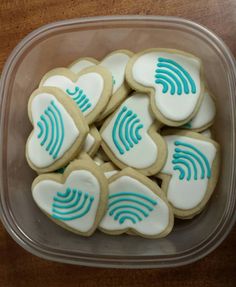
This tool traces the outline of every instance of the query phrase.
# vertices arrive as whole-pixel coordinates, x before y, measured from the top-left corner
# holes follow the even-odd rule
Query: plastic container
[[[235,161],[235,111],[236,71],[234,59],[226,46],[219,38],[202,26],[186,20],[170,17],[154,17],[126,16],[124,17],[103,17],[68,20],[46,25],[33,32],[17,45],[7,62],[2,73],[1,92],[1,128],[0,161],[1,215],[2,221],[11,236],[23,247],[34,254],[47,259],[69,263],[95,266],[139,268],[162,267],[183,265],[195,261],[209,253],[218,246],[230,231],[236,218]],[[162,47],[180,49],[194,54],[203,60],[207,82],[217,99],[217,118],[214,126],[216,139],[222,146],[222,162],[220,178],[217,188],[207,208],[198,216],[192,220],[182,221],[177,220],[173,231],[168,237],[156,240],[151,240],[130,236],[109,236],[98,232],[89,238],[80,237],[63,229],[52,222],[42,213],[34,203],[31,194],[31,184],[35,174],[28,166],[25,159],[25,142],[31,130],[31,126],[27,116],[27,103],[29,95],[37,86],[42,76],[50,69],[59,66],[66,66],[78,57],[91,56],[100,59],[113,50],[121,48],[126,48],[135,52],[152,47]]]

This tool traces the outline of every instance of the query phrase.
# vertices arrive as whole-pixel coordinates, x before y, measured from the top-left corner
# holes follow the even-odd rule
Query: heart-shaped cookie
[[[112,95],[110,99],[108,104],[105,109],[99,117],[99,120],[101,120],[108,116],[112,112],[113,112],[120,103],[127,97],[130,90],[129,86],[126,84],[125,77],[125,72],[126,66],[129,60],[133,54],[131,51],[122,49],[123,50],[116,50],[109,54],[100,62],[92,58],[81,58],[71,64],[69,67],[70,70],[77,74],[81,72],[81,70],[88,66],[97,65],[101,66],[105,68],[112,74],[113,84]]]
[[[40,83],[39,87],[52,87],[56,88],[60,90],[64,96],[66,95],[72,99],[76,107],[82,112],[85,117],[88,124],[90,124],[96,120],[100,114],[105,108],[108,102],[112,92],[112,79],[111,74],[104,68],[99,66],[95,66],[86,69],[77,75],[68,69],[66,68],[57,68],[50,71],[43,77]]]
[[[202,68],[200,59],[181,51],[166,49],[149,49],[134,55],[127,65],[126,74],[126,79],[131,86],[137,91],[150,93],[151,99],[151,107],[157,119],[164,124],[171,126],[179,126],[184,124],[190,120],[197,112],[199,108],[203,98],[204,85],[202,79]]]
[[[166,148],[165,143],[160,135],[156,131],[159,127],[159,123],[156,122],[154,117],[151,113],[149,108],[150,102],[149,96],[145,94],[133,93],[104,123],[100,131],[102,139],[102,147],[110,159],[112,161],[121,168],[129,166],[138,170],[146,175],[151,175],[156,173],[160,170],[164,163],[166,158]]]
[[[71,99],[62,96],[60,92],[52,88],[40,88],[33,92],[28,103],[28,114],[34,128],[28,139],[26,147],[26,156],[30,166],[39,173],[52,171],[64,166],[75,156],[77,155],[80,150],[88,132],[88,127],[82,114],[78,112]]]
[[[107,194],[108,184],[106,179],[100,169],[92,161],[80,160],[75,160],[67,167],[63,175],[59,174],[47,174],[38,176],[34,181],[32,185],[32,193],[34,200],[38,206],[48,217],[61,226],[80,235],[89,236],[94,232],[105,211],[107,199]]]
[[[116,172],[113,176],[107,175],[109,177],[108,198],[108,205],[106,213],[99,225],[99,229],[105,233],[117,235],[128,232],[130,234],[137,234],[144,237],[151,238],[158,238],[166,236],[172,229],[174,220],[172,211],[168,204],[163,192],[161,190],[153,181],[130,168],[126,168],[120,172]]]
[[[203,210],[214,190],[217,182],[219,170],[219,144],[203,135],[193,132],[183,130],[179,131],[175,130],[170,130],[163,133],[165,142],[166,140],[168,153],[167,160],[162,170],[157,176],[162,179],[162,188],[165,192],[168,200],[173,208],[175,216],[181,218],[191,218]]]

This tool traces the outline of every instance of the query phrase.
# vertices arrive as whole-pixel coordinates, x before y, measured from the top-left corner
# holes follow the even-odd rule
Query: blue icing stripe
[[[125,152],[129,152],[136,145],[137,145],[142,138],[139,131],[144,128],[143,124],[136,125],[140,122],[140,120],[135,113],[131,110],[124,106],[118,113],[116,116],[113,126],[112,131],[112,139],[115,146],[118,151],[121,155],[125,154]]]
[[[56,194],[60,197],[64,197],[63,198],[67,197],[71,194],[72,190],[69,188],[68,187],[64,193],[60,192],[59,192]]]
[[[206,156],[198,148],[191,144],[185,142],[179,141],[175,141],[174,144],[178,147],[174,149],[172,164],[173,162],[173,168],[174,170],[178,170],[180,172],[179,179],[183,181],[186,177],[188,181],[192,179],[193,178],[194,180],[198,180],[198,168],[200,169],[201,175],[200,179],[210,178],[211,176],[211,170],[209,162]],[[186,167],[186,173],[185,171],[181,166],[182,165]],[[191,168],[193,170],[193,174],[191,170]]]
[[[51,128],[51,138],[46,148],[46,150],[47,152],[50,148],[53,142],[54,136],[54,124],[52,116],[49,112],[50,111],[46,110],[45,113],[49,119]]]
[[[73,99],[81,111],[83,113],[89,109],[92,105],[88,97],[84,94],[83,90],[76,86],[72,92],[70,89],[66,89],[67,94]]]
[[[140,198],[145,200],[149,202],[154,205],[158,204],[156,202],[156,201],[147,196],[137,193],[133,192],[121,192],[117,193],[114,194],[110,195],[109,194],[109,199],[110,199],[121,196],[132,196]]]
[[[167,58],[159,57],[157,63],[157,68],[155,71],[155,82],[156,84],[160,84],[162,87],[162,91],[164,94],[168,92],[170,88],[170,94],[175,96],[176,92],[178,96],[182,95],[184,90],[184,94],[189,94],[191,88],[191,93],[194,94],[196,93],[196,85],[194,81],[188,71],[175,61]]]
[[[121,215],[126,214],[130,214],[137,218],[139,220],[137,221],[142,221],[142,219],[136,212],[128,210],[124,210],[117,212],[115,216],[114,215],[114,220],[118,220]]]
[[[134,145],[130,137],[130,126],[131,122],[138,116],[136,114],[132,114],[127,121],[125,128],[125,138],[128,143],[128,144],[130,147],[131,149]]]
[[[116,210],[117,212],[117,210],[125,208],[130,209],[134,209],[140,212],[146,217],[150,214],[141,208],[140,207],[129,204],[127,205],[124,204],[124,205],[117,206],[110,211],[109,214],[109,215],[113,215]]]
[[[40,132],[37,137],[40,141],[41,140],[40,144],[43,148],[44,145],[46,151],[49,152],[49,155],[52,155],[53,159],[57,158],[60,151],[63,143],[64,141],[64,124],[62,116],[60,111],[54,101],[51,101],[49,106],[44,110],[44,114],[40,115],[40,119],[37,123],[38,128],[39,126]]]
[[[142,138],[140,134],[139,135],[139,130],[143,128],[144,127],[141,123],[140,125],[138,125],[135,131],[135,135],[138,141],[139,139],[139,142]]]
[[[56,196],[53,198],[52,209],[52,217],[59,220],[64,221],[68,221],[77,219],[82,218],[87,214],[90,212],[94,199],[94,197],[89,195],[88,193],[85,193],[81,191],[80,190],[67,188],[66,192],[65,194],[58,192]],[[60,197],[64,197],[63,199]],[[59,202],[60,204],[57,203]]]
[[[174,81],[168,77],[164,75],[159,74],[154,77],[158,78],[155,80],[156,84],[162,84],[163,86],[163,82],[165,82],[164,86],[163,93],[167,93],[168,91],[168,83],[171,89],[170,90],[170,94],[173,95],[175,94],[176,90]]]
[[[60,193],[57,193],[57,196],[53,198],[54,201],[59,202],[65,204],[69,203],[69,202],[73,201],[76,195],[77,194],[73,191],[69,189],[67,190],[69,190],[69,194],[65,197],[65,196],[60,195]]]
[[[182,88],[181,83],[178,78],[178,77],[177,77],[171,72],[167,70],[163,69],[157,69],[156,72],[158,73],[156,77],[158,78],[160,74],[164,74],[165,76],[169,76],[165,78],[171,77],[170,78],[172,79],[173,79],[173,80],[177,87],[177,94],[180,95],[182,94]],[[170,66],[168,65],[158,63],[158,67],[163,67],[167,68]],[[182,75],[177,71],[177,69],[174,70],[178,73],[178,75],[179,77],[179,74]],[[188,86],[187,87],[187,93],[189,93]],[[185,78],[184,80],[186,81]]]
[[[44,128],[42,122],[37,122],[37,124],[40,130],[39,134],[37,136],[38,138],[42,138],[40,137],[42,136],[44,132]]]
[[[134,144],[138,144],[138,140],[136,136],[135,135],[137,130],[137,126],[135,131],[134,129],[136,124],[137,125],[140,121],[139,119],[138,119],[134,121],[133,121],[130,127],[130,136]]]
[[[48,137],[49,126],[47,121],[46,120],[45,116],[43,115],[41,115],[40,118],[42,122],[40,123],[43,123],[45,127],[45,134],[43,139],[40,144],[41,144],[42,147],[45,143]]]
[[[109,195],[108,200],[108,212],[109,216],[112,216],[115,221],[119,221],[120,224],[124,223],[128,219],[135,223],[144,219],[147,218],[157,205],[157,201],[146,195],[134,192],[124,191],[126,192],[120,192],[114,193]],[[129,219],[132,218],[133,220]]]
[[[148,211],[152,211],[153,209],[153,207],[146,203],[136,199],[130,198],[129,198],[123,197],[125,198],[120,198],[116,200],[114,200],[108,204],[110,205],[108,206],[109,210],[110,208],[118,203],[126,201],[133,203],[137,203],[137,204],[142,206],[146,208]]]
[[[61,112],[60,111],[53,101],[51,103],[54,108],[56,111],[58,115],[60,123],[60,136],[61,134],[59,144],[55,153],[53,156],[53,159],[57,158],[58,154],[59,153],[64,140],[64,124],[62,118]]]
[[[133,217],[129,216],[124,216],[120,218],[119,223],[122,224],[127,220],[130,220],[134,225],[136,222],[136,221]]]
[[[116,118],[112,131],[112,138],[114,143],[120,154],[124,154],[124,150],[123,149],[119,143],[117,137],[117,131],[119,122],[123,114],[127,109],[127,107],[123,107],[122,110],[121,110]]]
[[[119,133],[119,137],[127,152],[128,150],[129,152],[129,147],[128,143],[126,143],[125,137],[123,135],[123,130],[125,130],[124,128],[124,124],[128,117],[131,117],[129,116],[133,114],[132,113],[131,111],[127,111],[125,115],[121,121],[120,120]]]
[[[76,86],[74,90],[75,91],[71,91],[68,89],[66,89],[66,91],[68,94],[69,95],[73,96],[74,95],[79,91],[79,87]]]
[[[53,203],[53,207],[56,208],[66,209],[74,207],[79,203],[82,193],[83,192],[78,191],[80,192],[76,192],[76,190],[73,190],[73,198],[69,201],[72,203],[65,205],[63,204]],[[76,200],[73,199],[77,198],[76,199]]]
[[[192,78],[188,72],[180,65],[176,62],[170,59],[160,58],[159,57],[159,61],[162,62],[168,63],[176,67],[184,74],[191,86],[191,91],[192,93],[196,93],[196,86]]]
[[[80,90],[78,94],[75,98],[72,99],[78,104],[79,101],[81,96],[83,95],[83,90]]]
[[[184,165],[187,169],[187,180],[190,181],[192,175],[191,171],[191,167],[189,163],[185,160],[179,159],[175,159],[171,161],[173,162],[172,163],[174,166],[175,171],[176,169],[176,164],[178,168],[179,166],[180,165]],[[183,178],[182,175],[181,178]]]

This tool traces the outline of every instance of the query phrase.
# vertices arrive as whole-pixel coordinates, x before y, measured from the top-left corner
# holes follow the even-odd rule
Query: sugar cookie
[[[171,126],[180,126],[188,122],[197,113],[203,98],[204,84],[202,80],[202,67],[200,59],[181,51],[168,49],[148,49],[133,56],[127,65],[126,74],[126,79],[130,86],[137,91],[149,93],[151,97],[151,108],[157,119],[164,124]]]
[[[64,166],[74,158],[79,152],[82,147],[83,143],[88,132],[88,127],[80,111],[79,112],[70,98],[62,96],[58,90],[53,88],[40,88],[33,92],[29,100],[28,107],[28,114],[31,122],[34,128],[27,141],[26,148],[26,157],[30,167],[39,173],[49,172],[60,168]]]
[[[40,209],[52,220],[59,225],[73,232],[86,236],[90,236],[95,230],[104,213],[106,208],[108,184],[106,179],[103,173],[96,164],[91,161],[81,160],[75,160],[66,168],[64,174],[46,174],[38,176],[34,181],[32,185],[32,193],[34,200]]]
[[[66,95],[72,98],[77,108],[82,112],[86,119],[88,124],[93,123],[100,115],[100,114],[105,108],[110,98],[112,91],[112,79],[111,75],[105,68],[98,66],[93,66],[95,67],[90,67],[83,70],[78,74],[74,73],[68,69],[64,68],[57,68],[50,71],[43,77],[40,83],[40,87],[44,86],[54,87],[63,92],[63,95]]]
[[[161,169],[165,162],[166,158],[166,146],[164,140],[157,132],[160,124],[156,121],[149,108],[150,100],[148,95],[137,93],[133,93],[104,123],[100,131],[102,139],[101,145],[107,155],[114,164],[121,168],[128,166],[136,169],[146,175],[151,175],[156,173]]]
[[[191,218],[202,211],[214,191],[217,181],[219,173],[219,163],[220,159],[219,144],[205,136],[197,133],[183,130],[179,131],[175,130],[165,131],[164,139],[167,144],[168,154],[166,163],[158,175],[156,176],[162,179],[162,183],[161,188],[165,191],[167,198],[173,209],[175,216],[179,218]]]
[[[126,66],[129,60],[133,54],[131,51],[122,49],[123,50],[118,50],[114,51],[106,56],[100,63],[93,59],[89,59],[83,58],[79,59],[70,65],[69,69],[76,73],[80,72],[82,67],[90,65],[97,64],[100,66],[105,67],[112,74],[113,84],[112,96],[111,97],[108,104],[102,114],[98,119],[101,120],[108,116],[112,112],[116,109],[116,108],[127,96],[130,91],[129,87],[125,81],[125,72]]]
[[[158,238],[166,236],[172,229],[174,221],[172,211],[161,189],[151,180],[130,168],[126,168],[110,177],[109,176],[108,199],[108,206],[107,211],[99,225],[99,229],[104,232],[109,234],[116,235],[128,232],[148,238]]]

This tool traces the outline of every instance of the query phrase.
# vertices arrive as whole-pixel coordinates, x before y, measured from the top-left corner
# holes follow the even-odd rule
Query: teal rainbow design
[[[90,102],[88,97],[84,94],[83,90],[76,86],[72,92],[70,89],[66,89],[67,94],[71,97],[80,109],[82,113],[86,112],[92,105]]]
[[[45,109],[44,113],[40,116],[40,120],[37,123],[37,124],[39,131],[37,137],[40,141],[40,145],[45,147],[46,151],[55,159],[57,158],[63,144],[64,138],[65,137],[64,132],[64,125],[62,115],[59,108],[58,107],[54,101],[51,101],[49,106]]]
[[[131,110],[124,106],[118,113],[116,117],[112,131],[112,138],[115,145],[120,154],[124,155],[126,151],[130,151],[130,149],[131,149],[141,141],[142,137],[140,133],[144,126],[145,125],[141,124],[140,120],[137,115]]]
[[[173,154],[172,162],[173,166],[173,170],[177,170],[179,173],[179,179],[182,180],[186,179],[187,181],[194,180],[204,179],[208,178],[208,180],[211,176],[211,170],[209,162],[207,158],[203,152],[201,151],[195,146],[191,144],[185,142],[179,141],[175,141],[174,144],[176,147]]]
[[[122,224],[127,220],[131,221],[134,224],[141,221],[149,216],[152,211],[157,204],[157,201],[148,196],[135,192],[125,191],[124,192],[120,192],[109,195],[108,200],[108,212],[109,216],[112,216],[115,221],[119,221],[120,224]]]
[[[175,61],[171,59],[160,57],[159,57],[157,61],[157,68],[155,71],[155,83],[158,84],[162,85],[162,91],[164,94],[169,92],[172,95],[176,95],[176,94],[180,96],[184,94],[188,94],[190,93],[195,94],[196,92],[196,85],[193,79],[187,70],[185,69],[179,64]]]
[[[94,199],[94,197],[89,195],[87,192],[83,192],[77,189],[66,188],[65,192],[57,192],[56,196],[53,198],[52,211],[52,217],[56,219],[64,221],[68,221],[77,219],[82,218],[87,214],[88,214],[91,209]]]

